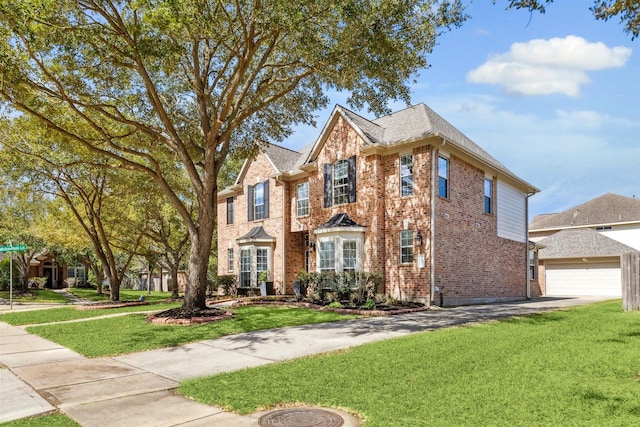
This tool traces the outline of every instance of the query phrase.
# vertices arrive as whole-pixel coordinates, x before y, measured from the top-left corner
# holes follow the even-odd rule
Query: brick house
[[[263,148],[255,158],[246,160],[234,185],[218,193],[218,274],[238,274],[240,287],[256,287],[260,271],[267,270],[278,294],[291,293],[297,271],[371,271],[381,273],[385,280],[385,293],[397,299],[439,303],[441,296],[447,305],[522,299],[528,297],[527,238],[527,198],[538,190],[514,174],[423,103],[372,121],[339,106],[335,108],[316,141],[299,152],[273,145]]]

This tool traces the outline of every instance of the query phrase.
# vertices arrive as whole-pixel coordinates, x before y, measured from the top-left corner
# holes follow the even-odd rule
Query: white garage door
[[[621,296],[621,275],[620,268],[619,263],[588,263],[555,265],[551,264],[546,264],[546,285],[547,295],[603,296]]]

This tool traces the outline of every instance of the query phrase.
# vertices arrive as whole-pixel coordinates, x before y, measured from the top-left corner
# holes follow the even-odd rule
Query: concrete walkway
[[[46,413],[58,409],[83,426],[228,426],[257,426],[262,412],[243,417],[219,408],[198,403],[175,394],[172,390],[184,379],[232,371],[344,348],[444,327],[535,313],[590,303],[608,298],[568,298],[541,298],[530,301],[450,308],[395,316],[380,317],[252,332],[178,346],[113,357],[89,359],[49,341],[27,333],[24,329],[0,322],[0,386],[0,422]],[[331,409],[345,419],[344,427],[357,426],[359,421],[349,414]]]

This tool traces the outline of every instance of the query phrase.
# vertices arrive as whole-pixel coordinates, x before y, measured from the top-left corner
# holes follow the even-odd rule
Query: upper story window
[[[264,193],[264,183],[258,183],[254,188],[254,220],[264,219],[264,212],[265,214],[264,207],[265,200]]]
[[[324,165],[324,207],[329,207],[333,205],[339,205],[356,202],[356,156],[352,156],[345,160],[339,160],[332,164],[328,163]]]
[[[262,219],[269,218],[269,180],[259,183],[254,186],[249,185],[247,188],[248,214],[248,221],[260,220]]]
[[[333,164],[333,205],[339,205],[348,203],[348,186],[349,182],[348,169],[348,160],[340,160]]]
[[[299,183],[296,187],[296,195],[297,213],[297,217],[309,215],[309,182]]]
[[[445,198],[449,198],[449,159],[442,157],[438,157],[438,196]]]
[[[492,203],[493,197],[493,182],[489,179],[484,179],[484,213],[489,214],[493,213]]]
[[[400,156],[400,191],[402,197],[411,196],[413,195],[413,155],[411,154]]]
[[[228,197],[227,200],[226,204],[227,210],[227,224],[233,224],[234,220],[234,201],[233,197]]]

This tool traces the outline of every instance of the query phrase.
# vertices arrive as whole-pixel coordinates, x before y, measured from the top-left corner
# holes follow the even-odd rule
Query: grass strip
[[[19,419],[4,423],[0,423],[0,426],[5,427],[80,427],[80,425],[71,419],[64,415],[56,413],[57,414],[52,414]]]
[[[236,316],[225,320],[191,326],[169,325],[154,325],[146,322],[144,314],[92,320],[83,322],[28,327],[27,331],[57,343],[89,357],[96,357],[129,353],[158,348],[174,346],[186,343],[228,335],[251,331],[351,319],[357,316],[346,316],[331,312],[283,306],[247,306],[234,309]]]
[[[38,310],[10,312],[0,315],[0,320],[15,326],[41,324],[81,319],[85,319],[121,313],[125,313],[151,311],[159,311],[180,306],[180,303],[152,303],[147,305],[115,308],[110,308],[91,310],[78,310],[75,306],[71,306]]]
[[[30,296],[21,294],[14,289],[12,298],[13,302],[20,303],[64,303],[68,302],[67,298],[53,291],[45,289],[29,289]],[[6,299],[8,301],[10,298],[10,291],[0,291],[0,298]]]
[[[313,405],[347,408],[365,416],[367,426],[466,426],[489,425],[503,426],[596,425],[618,426],[637,425],[640,415],[640,312],[623,313],[618,300],[573,309],[478,325],[445,329],[364,345],[345,351],[183,382],[178,391],[198,401],[227,408],[244,414],[286,402],[302,402]]]

